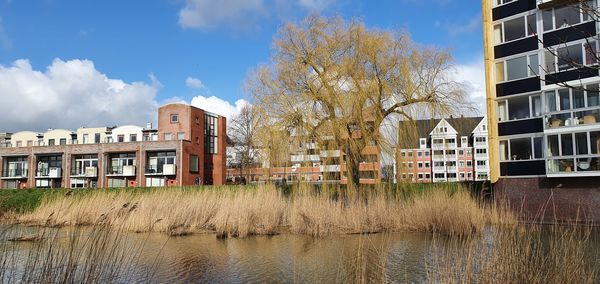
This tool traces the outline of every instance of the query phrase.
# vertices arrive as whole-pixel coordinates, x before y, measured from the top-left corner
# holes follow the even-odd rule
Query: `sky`
[[[129,124],[144,125],[148,122],[156,122],[156,107],[169,102],[185,102],[212,112],[231,117],[251,99],[242,86],[248,73],[261,64],[268,63],[272,50],[272,40],[278,29],[288,21],[297,22],[314,13],[364,21],[367,26],[380,29],[408,31],[415,42],[449,49],[455,58],[455,78],[464,84],[474,103],[481,108],[485,96],[480,1],[476,0],[190,0],[132,0],[128,1],[56,0],[0,0],[0,132],[25,130],[42,131],[47,129],[121,125]]]

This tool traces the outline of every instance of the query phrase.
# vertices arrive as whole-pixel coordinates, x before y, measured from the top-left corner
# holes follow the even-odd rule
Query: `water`
[[[119,238],[126,255],[119,272],[120,278],[113,281],[127,283],[136,282],[177,283],[188,282],[223,283],[288,283],[292,282],[311,283],[348,283],[361,281],[374,282],[399,282],[422,283],[427,281],[427,270],[432,268],[431,259],[436,247],[440,246],[440,240],[432,238],[430,234],[414,233],[400,233],[361,235],[338,235],[319,239],[297,235],[255,236],[238,239],[219,239],[213,234],[201,234],[179,237],[169,237],[160,233],[121,233],[123,238]],[[42,229],[21,227],[12,227],[9,234],[4,234],[5,239],[17,235],[29,235],[38,233]],[[69,242],[67,229],[53,230],[58,236],[55,241],[59,248],[65,248]],[[19,242],[18,254],[23,256],[37,248],[37,242]],[[82,229],[82,235],[90,236],[90,229]],[[594,241],[596,247],[600,247],[600,241]],[[461,248],[454,248],[459,255]]]

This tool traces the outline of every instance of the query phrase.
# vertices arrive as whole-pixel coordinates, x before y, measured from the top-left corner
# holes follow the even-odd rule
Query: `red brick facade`
[[[1,175],[0,188],[14,187],[23,188],[33,188],[39,180],[50,181],[49,187],[71,187],[75,179],[80,181],[85,180],[84,187],[110,187],[112,183],[124,186],[148,186],[151,178],[164,186],[206,184],[225,185],[226,119],[221,116],[209,114],[203,110],[184,104],[169,104],[158,108],[158,141],[143,141],[119,143],[73,144],[49,146],[8,147],[0,148],[0,171]],[[128,153],[134,161],[135,172],[111,171],[111,156]],[[55,157],[61,159],[60,176],[41,176],[40,162],[43,157]],[[96,168],[95,174],[82,176],[76,173],[75,159],[84,155],[90,155],[96,159],[96,166],[86,168]],[[159,165],[150,165],[150,155],[160,155],[156,153],[175,153],[167,163],[173,163],[175,171],[171,172],[160,162],[162,168],[157,172]],[[206,120],[211,117],[216,120],[213,152],[207,154],[205,133]],[[7,169],[9,161],[26,158],[28,171],[22,171],[17,175]],[[191,157],[198,157],[197,170],[191,170]],[[177,116],[176,120],[171,119],[173,115]]]

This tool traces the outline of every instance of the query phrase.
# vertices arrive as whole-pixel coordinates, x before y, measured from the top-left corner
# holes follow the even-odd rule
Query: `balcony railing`
[[[145,167],[145,174],[148,175],[176,175],[176,165],[172,164],[166,164],[162,165],[149,165]]]
[[[549,130],[553,129],[557,129],[565,127],[589,126],[598,125],[600,122],[600,109],[596,108],[588,108],[586,109],[568,110],[545,115],[544,117],[545,123],[545,129]]]
[[[26,169],[5,169],[2,174],[2,177],[7,178],[23,178],[27,177],[28,173],[28,170]]]
[[[487,159],[488,157],[487,153],[476,153],[475,156],[476,159]]]
[[[63,175],[61,175],[62,170],[61,168],[51,167],[52,168],[48,168],[38,169],[36,173],[36,177],[41,178],[59,178]]]
[[[71,176],[78,177],[88,177],[92,178],[98,176],[98,168],[96,167],[73,167],[71,171]]]
[[[114,167],[109,167],[107,175],[120,176],[135,176],[136,174],[136,167],[134,166],[112,166]]]

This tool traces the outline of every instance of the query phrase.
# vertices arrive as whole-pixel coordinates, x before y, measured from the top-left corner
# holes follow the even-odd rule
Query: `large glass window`
[[[534,148],[534,158],[539,159],[539,158],[543,158],[543,138],[541,137],[535,137],[533,138]]]
[[[569,5],[554,9],[555,28],[560,28],[565,27],[579,23],[581,21],[580,14],[580,8]]]
[[[518,97],[509,99],[508,102],[509,117],[511,120],[529,118],[529,111],[530,113],[529,104],[529,97],[527,96],[521,96],[523,97]]]
[[[510,59],[506,61],[507,80],[513,80],[527,77],[528,75],[527,57],[520,57],[516,58]]]
[[[569,89],[562,89],[558,91],[560,106],[560,110],[566,110],[571,109],[570,104],[570,100]]]
[[[510,151],[512,160],[527,160],[532,158],[532,155],[531,142],[530,138],[522,138],[518,139],[511,139],[510,142]]]
[[[525,26],[525,22],[523,17],[522,17],[504,22],[504,32],[506,41],[510,41],[524,37],[525,37],[526,33]]]
[[[587,85],[586,87],[587,99],[587,103],[589,107],[595,106],[599,106],[600,104],[600,94],[598,86],[598,84],[595,84],[591,85]]]
[[[573,154],[573,146],[572,135],[570,134],[562,134],[561,137],[561,142],[562,156],[574,155]]]
[[[559,144],[558,135],[547,136],[548,146],[548,156],[560,156],[559,148]]]
[[[583,64],[583,56],[581,44],[577,44],[569,46],[557,48],[558,63],[558,67],[559,71],[567,70],[577,66]]]
[[[217,125],[218,121],[218,117],[211,115],[206,114],[205,117],[205,153],[210,154],[216,154],[218,151],[218,129]]]
[[[575,139],[576,153],[579,155],[584,155],[588,154],[588,144],[587,133],[576,133],[575,135]]]

